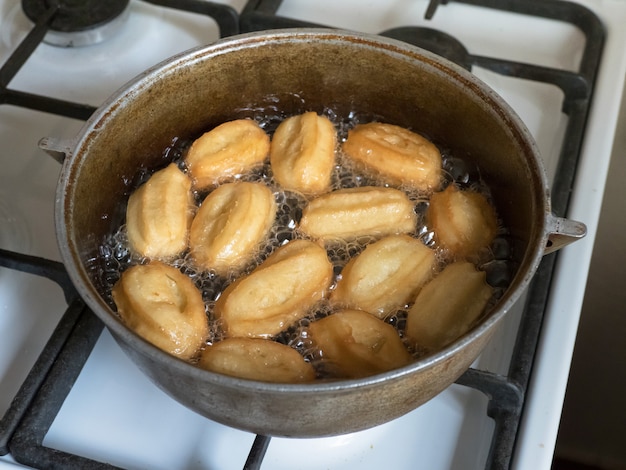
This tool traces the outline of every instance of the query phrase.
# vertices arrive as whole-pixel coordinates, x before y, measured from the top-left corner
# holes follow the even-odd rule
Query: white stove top
[[[174,402],[149,382],[125,356],[105,330],[44,441],[44,445],[130,469],[242,468],[255,435],[210,422]],[[549,469],[551,461],[611,149],[626,70],[625,2],[618,0],[589,0],[582,3],[597,13],[607,28],[607,41],[568,217],[587,223],[588,237],[561,251],[558,264],[513,465],[518,469]],[[418,461],[422,467],[436,470],[484,468],[494,427],[486,414],[487,400],[480,392],[455,384],[433,400],[400,419],[366,431],[333,438],[298,440],[272,438],[262,467],[270,469],[369,468],[413,468]],[[383,2],[284,0],[278,13],[296,19],[373,33],[410,23],[450,32],[475,55],[498,57],[576,71],[585,42],[584,34],[569,24],[504,13],[452,2],[439,8],[432,22],[423,19],[427,1]],[[59,48],[42,44],[10,84],[11,89],[50,95],[95,106],[135,75],[175,53],[217,39],[219,29],[211,19],[131,0],[131,14],[120,34],[103,43],[83,48]],[[3,104],[0,109],[0,248],[59,260],[53,221],[55,185],[61,166],[36,147],[41,136],[72,138],[83,122]],[[4,413],[66,307],[61,290],[49,280],[0,268],[0,395],[0,417]],[[561,112],[562,93],[555,87],[509,78],[478,68],[473,70],[512,105],[537,139],[551,181],[567,119]],[[510,314],[475,366],[497,373],[506,373],[521,310],[521,302]],[[5,60],[30,27],[17,2],[1,0],[0,5],[0,64]],[[11,455],[0,457],[0,468],[13,466]],[[226,2],[240,12],[246,1]]]

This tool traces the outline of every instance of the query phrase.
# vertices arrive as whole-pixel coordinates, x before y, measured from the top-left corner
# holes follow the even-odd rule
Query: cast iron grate
[[[78,297],[61,264],[0,249],[0,266],[46,276],[56,281],[63,288],[69,307],[9,409],[0,421],[0,456],[10,450],[16,460],[36,468],[68,468],[102,469],[116,467],[42,446],[43,440],[102,331],[102,324]],[[554,214],[565,216],[575,175],[604,41],[604,29],[597,16],[579,4],[557,0],[455,0],[461,3],[568,22],[578,27],[586,36],[585,48],[578,71],[574,72],[470,54],[460,42],[447,34],[429,28],[405,27],[379,32],[384,36],[396,38],[424,48],[449,59],[469,70],[476,65],[500,74],[556,85],[564,94],[562,109],[568,119],[551,196]],[[489,398],[487,414],[495,420],[495,431],[486,467],[493,470],[509,468],[547,301],[557,254],[544,256],[529,290],[508,375],[499,375],[470,368],[457,382],[479,390]],[[9,89],[9,83],[42,40],[55,13],[54,2],[52,7],[43,13],[30,32],[8,60],[0,68],[0,104],[8,104],[84,120],[96,110],[91,106]],[[242,32],[291,27],[322,26],[277,15],[282,0],[249,0],[239,16],[228,6],[195,0],[144,0],[154,4],[209,15],[217,21],[223,37]],[[243,469],[260,469],[271,438],[258,435],[255,439]],[[424,16],[431,18],[446,0],[432,0]]]

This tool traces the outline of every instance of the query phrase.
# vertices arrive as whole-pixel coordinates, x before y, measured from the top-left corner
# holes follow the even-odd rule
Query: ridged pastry
[[[300,192],[307,195],[315,195],[328,191],[331,183],[331,176],[335,160],[336,132],[334,126],[327,117],[318,115],[314,112],[309,112],[288,118],[279,125],[272,138],[270,152],[270,162],[275,180],[285,189]]]
[[[440,151],[432,142],[418,134],[399,126],[377,122],[358,125],[348,132],[348,136],[342,147],[344,153],[359,165],[382,177],[387,182],[398,185],[408,185],[427,192],[435,190],[440,186],[442,173],[442,159]]]
[[[301,232],[315,239],[330,240],[348,240],[368,235],[375,236],[381,236],[400,233],[410,233],[416,230],[417,218],[413,204],[405,193],[397,189],[381,187],[368,186],[353,188],[341,189],[323,195],[313,200],[304,208],[298,228]]]
[[[488,247],[493,240],[497,232],[497,220],[495,211],[486,198],[482,194],[469,190],[460,190],[452,184],[447,187],[445,191],[436,193],[431,196],[426,218],[427,224],[434,233],[435,239],[439,245],[461,258],[476,255],[480,249]]]
[[[222,182],[228,181],[239,175],[246,173],[254,167],[262,163],[268,157],[270,146],[270,139],[263,129],[254,121],[249,119],[240,119],[224,123],[207,132],[193,142],[186,156],[185,161],[191,175],[195,189],[204,189]]]
[[[482,313],[493,294],[493,290],[486,282],[486,272],[478,271],[471,262],[461,261],[449,265],[431,281],[422,288],[408,314],[406,326],[406,335],[419,346],[431,350],[437,350],[452,342],[466,332]]]
[[[308,328],[309,335],[313,343],[321,352],[323,360],[327,363],[330,370],[335,370],[338,376],[348,378],[359,378],[381,373],[404,366],[411,362],[411,357],[394,328],[388,324],[366,312],[355,310],[348,309],[338,311],[320,320],[311,323]]]
[[[207,196],[201,205],[191,225],[189,241],[191,255],[196,265],[206,270],[212,270],[221,275],[237,272],[247,265],[258,252],[260,245],[267,237],[275,218],[277,207],[272,191],[262,183],[242,182],[222,184]]]
[[[206,348],[202,353],[198,365],[203,368],[215,372],[236,377],[266,382],[285,383],[296,383],[309,382],[315,379],[315,370],[298,352],[289,346],[266,339],[250,338],[228,338]]]
[[[224,332],[230,337],[253,337],[268,338],[274,336],[307,314],[311,307],[324,297],[333,277],[333,269],[325,250],[314,242],[303,240],[293,240],[280,247],[248,275],[240,278],[226,288],[216,303],[214,311],[217,318],[221,319]]]
[[[395,310],[403,307],[413,300],[419,289],[432,275],[436,254],[419,240],[407,235],[393,235],[384,238],[368,246],[357,256],[351,259],[341,272],[341,277],[331,295],[331,301],[343,307],[354,308],[366,311],[382,319]]]
[[[191,191],[191,181],[175,164],[171,164],[165,168],[156,172],[141,186],[131,194],[127,205],[126,222],[127,234],[131,250],[145,257],[161,259],[171,258],[182,252],[187,248],[189,227],[192,219],[193,197]]]
[[[171,354],[186,360],[192,358],[204,344],[209,334],[208,321],[201,293],[191,280],[177,269],[158,261],[143,265],[135,265],[123,272],[121,278],[113,287],[112,294],[118,313],[123,321],[128,327],[150,343]]]

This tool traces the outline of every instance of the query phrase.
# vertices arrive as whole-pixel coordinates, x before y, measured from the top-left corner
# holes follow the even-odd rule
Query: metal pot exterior
[[[481,352],[497,324],[529,283],[548,242],[551,216],[547,185],[536,146],[520,120],[495,93],[462,69],[434,55],[399,42],[371,36],[332,30],[288,30],[244,35],[185,53],[148,71],[125,87],[94,113],[67,152],[57,194],[57,232],[62,255],[70,275],[83,298],[106,325],[123,349],[160,388],[188,407],[209,418],[231,426],[263,434],[296,437],[336,435],[367,428],[401,416],[439,393],[460,376]],[[510,287],[492,311],[474,329],[446,349],[402,369],[366,379],[299,385],[278,385],[241,380],[204,371],[161,352],[125,328],[102,295],[98,247],[121,220],[131,183],[140,169],[164,166],[162,152],[174,138],[193,138],[217,124],[245,114],[248,109],[266,109],[281,116],[328,109],[342,117],[353,113],[415,129],[454,153],[476,162],[492,191],[499,214],[513,235],[512,253],[518,270]]]

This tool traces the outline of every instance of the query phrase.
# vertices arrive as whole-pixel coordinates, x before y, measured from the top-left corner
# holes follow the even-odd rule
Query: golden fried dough
[[[447,187],[445,191],[436,193],[431,196],[429,207],[426,216],[427,224],[434,233],[435,239],[440,246],[449,250],[459,258],[475,255],[480,249],[488,247],[495,237],[497,230],[497,220],[495,210],[482,194],[470,190],[462,191],[452,184]]]
[[[369,235],[374,236],[381,236],[400,233],[409,233],[415,231],[417,218],[413,204],[404,192],[391,188],[369,186],[337,190],[323,195],[311,201],[303,211],[299,226],[301,232],[315,239],[330,240],[342,239],[347,240]]]
[[[150,343],[171,354],[186,360],[192,358],[205,342],[209,334],[209,326],[201,293],[188,277],[175,268],[155,260],[148,265],[135,265],[126,270],[113,288],[112,295],[121,319],[128,327]]]
[[[315,380],[315,372],[312,366],[295,350],[289,346],[266,339],[250,338],[228,338],[206,348],[203,352],[198,364],[202,368],[226,375],[265,382],[286,383],[300,383]]]
[[[265,240],[275,219],[277,207],[272,191],[262,183],[236,182],[221,185],[206,197],[191,224],[189,242],[191,255],[195,263],[203,269],[212,270],[221,275],[239,271],[247,265],[257,253],[261,242]]]
[[[406,335],[419,346],[431,350],[437,350],[452,342],[466,332],[483,311],[493,294],[493,290],[486,282],[486,272],[476,270],[474,264],[464,261],[460,261],[449,265],[431,281],[422,288],[408,314],[406,328]]]
[[[441,154],[436,146],[426,138],[405,128],[385,123],[374,122],[358,125],[348,132],[348,136],[342,147],[344,153],[359,165],[381,176],[389,183],[399,185],[408,185],[427,192],[435,190],[440,186],[442,173],[442,159]]]
[[[191,181],[175,164],[171,164],[164,169],[156,172],[141,186],[131,194],[127,205],[126,224],[128,238],[131,249],[145,257],[161,259],[171,258],[182,252],[187,248],[189,227],[192,219],[193,197],[191,191]]]
[[[248,119],[240,119],[224,123],[207,132],[193,142],[186,156],[185,161],[191,175],[195,189],[203,189],[231,179],[248,171],[265,160],[269,153],[270,145],[269,136],[259,126],[255,121]]]
[[[411,357],[394,328],[388,324],[366,312],[355,310],[348,309],[338,311],[320,320],[311,323],[308,328],[311,340],[320,351],[324,360],[333,368],[337,370],[339,376],[349,378],[358,378],[385,372],[406,365],[411,361]]]
[[[223,328],[228,337],[253,337],[268,338],[274,336],[306,315],[313,305],[325,296],[333,276],[333,269],[325,250],[315,243],[305,240],[294,240],[279,248],[250,274],[240,278],[226,288],[217,301],[214,310],[216,317],[221,319]]]
[[[331,295],[331,301],[343,307],[354,308],[368,312],[382,319],[395,310],[401,308],[413,300],[419,289],[432,275],[436,254],[419,240],[406,235],[393,235],[384,238],[366,247],[364,251],[349,261],[342,271],[340,279]]]
[[[336,141],[336,132],[334,126],[327,117],[318,115],[313,111],[285,119],[277,128],[272,138],[270,152],[270,162],[275,179],[284,189],[298,191],[307,195],[315,195],[328,191],[331,183],[331,175],[334,165],[334,156]]]

